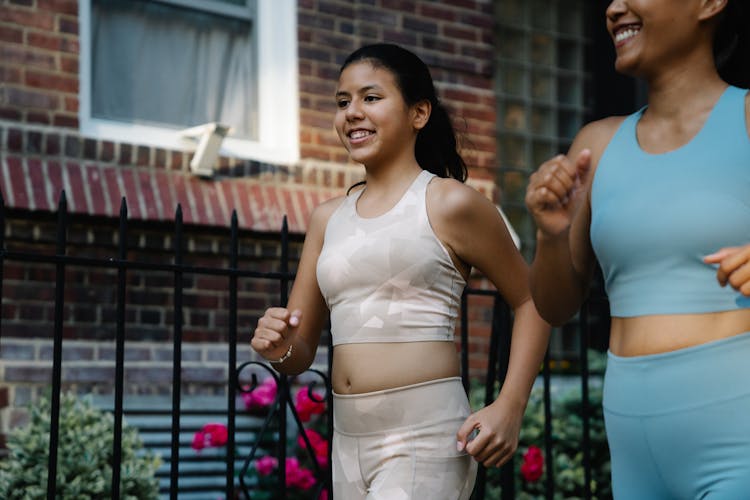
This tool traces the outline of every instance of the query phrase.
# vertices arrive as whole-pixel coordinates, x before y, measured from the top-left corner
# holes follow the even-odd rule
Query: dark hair
[[[714,59],[720,75],[726,82],[736,86],[746,88],[750,87],[750,8],[746,0],[728,0],[716,29],[714,41]]]
[[[446,110],[438,99],[429,69],[420,58],[408,50],[393,44],[378,43],[362,47],[350,54],[341,67],[341,72],[352,63],[365,61],[376,67],[381,67],[390,71],[394,76],[405,102],[410,106],[424,100],[429,101],[432,108],[430,117],[427,123],[418,133],[415,148],[415,157],[421,168],[429,171],[440,177],[451,177],[463,182],[467,179],[467,166],[458,152],[456,136],[451,120]]]

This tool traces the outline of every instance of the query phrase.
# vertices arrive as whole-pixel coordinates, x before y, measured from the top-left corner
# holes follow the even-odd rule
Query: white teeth
[[[628,28],[616,34],[615,38],[615,42],[621,42],[634,36],[639,33],[639,29]]]
[[[369,135],[373,132],[362,130],[357,130],[350,133],[350,138],[353,139],[359,139]]]

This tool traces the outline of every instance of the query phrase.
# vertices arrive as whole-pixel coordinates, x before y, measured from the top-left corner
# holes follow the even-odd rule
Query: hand
[[[263,357],[270,360],[274,360],[278,359],[286,353],[290,344],[289,338],[292,331],[299,325],[302,315],[301,311],[297,310],[290,312],[287,308],[269,308],[259,320],[251,342],[251,347]]]
[[[457,434],[457,444],[459,451],[463,449],[486,467],[499,467],[509,460],[517,449],[520,430],[523,416],[523,412],[512,408],[500,398],[490,405],[469,416],[459,430]],[[476,436],[469,441],[469,436],[474,432]]]
[[[531,175],[525,199],[528,210],[534,218],[538,229],[549,236],[557,236],[570,227],[574,215],[578,209],[584,197],[582,188],[585,184],[588,176],[591,160],[591,151],[585,148],[580,153],[573,164],[565,155],[559,155],[542,164],[536,172]]]
[[[718,264],[717,279],[721,286],[725,286],[728,284],[745,296],[750,296],[750,244],[744,246],[723,248],[712,254],[704,257],[704,262],[708,264]]]

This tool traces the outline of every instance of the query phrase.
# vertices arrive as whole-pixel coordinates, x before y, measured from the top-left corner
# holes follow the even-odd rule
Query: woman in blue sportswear
[[[553,324],[562,324],[577,311],[586,295],[597,258],[602,268],[612,316],[611,333],[603,400],[606,429],[611,452],[613,493],[616,499],[750,499],[750,97],[748,93],[750,64],[748,3],[744,0],[614,0],[606,10],[606,24],[615,45],[617,71],[646,81],[649,105],[630,116],[607,118],[584,126],[566,154],[547,160],[531,177],[525,201],[537,224],[537,249],[531,272],[531,292],[542,316]]]
[[[337,500],[378,499],[458,500],[470,498],[478,462],[495,467],[510,459],[516,447],[524,409],[548,341],[549,325],[541,319],[530,297],[527,267],[493,203],[463,183],[467,170],[456,148],[456,139],[448,114],[439,101],[428,68],[415,54],[393,44],[376,44],[359,48],[343,62],[335,92],[334,128],[352,160],[365,166],[365,184],[314,209],[287,308],[269,308],[258,323],[251,346],[283,373],[298,374],[312,364],[324,323],[330,312],[333,358],[332,372],[334,431],[332,442],[333,495]],[[515,311],[509,372],[497,401],[472,414],[460,380],[454,335],[461,294],[473,266],[485,273]]]

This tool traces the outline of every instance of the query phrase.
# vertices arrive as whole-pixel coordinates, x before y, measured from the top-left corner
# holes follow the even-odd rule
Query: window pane
[[[136,123],[164,125],[183,128],[214,121],[231,126],[235,137],[252,139],[256,137],[256,93],[252,26],[249,21],[190,10],[165,4],[116,0],[95,0],[92,5],[92,115],[97,118]]]

